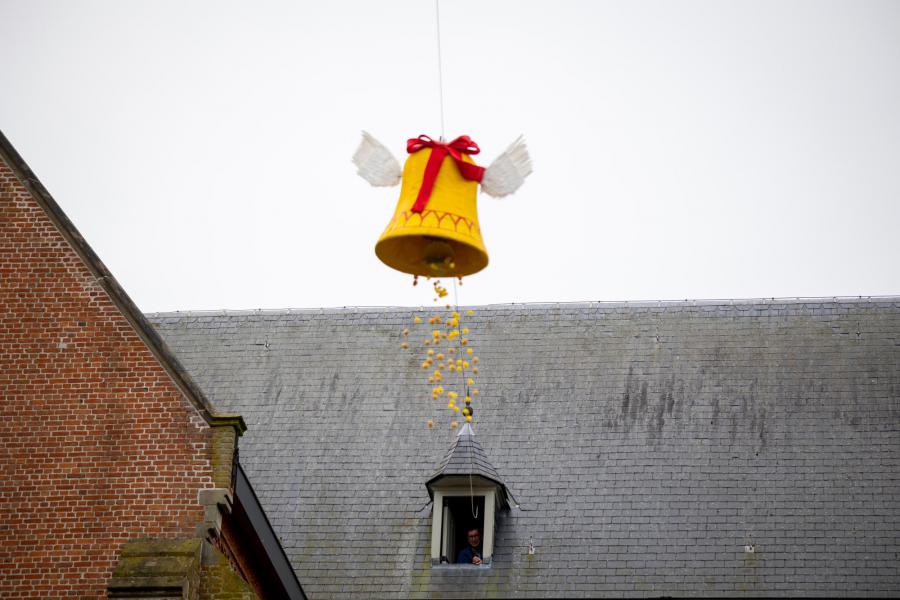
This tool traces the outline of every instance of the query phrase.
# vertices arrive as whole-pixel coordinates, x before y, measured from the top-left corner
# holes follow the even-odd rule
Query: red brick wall
[[[198,488],[212,487],[209,427],[192,407],[56,228],[0,157],[0,598],[103,597],[122,542],[134,537],[191,537],[204,514],[197,501]]]

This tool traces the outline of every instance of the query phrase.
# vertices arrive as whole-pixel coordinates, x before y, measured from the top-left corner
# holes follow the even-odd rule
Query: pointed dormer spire
[[[431,496],[436,485],[445,486],[454,482],[468,481],[470,477],[482,480],[486,484],[497,487],[499,504],[503,508],[508,508],[508,496],[507,489],[499,474],[489,460],[485,451],[476,439],[474,430],[469,423],[465,423],[460,429],[447,453],[426,485]]]

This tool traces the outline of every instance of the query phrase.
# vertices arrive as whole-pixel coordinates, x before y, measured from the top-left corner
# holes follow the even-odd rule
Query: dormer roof
[[[496,485],[500,491],[499,495],[502,507],[508,506],[508,491],[497,471],[488,458],[486,453],[476,438],[474,430],[469,423],[465,423],[460,430],[445,456],[436,470],[426,484],[429,494],[433,498],[433,487],[443,480],[458,477],[478,477]]]

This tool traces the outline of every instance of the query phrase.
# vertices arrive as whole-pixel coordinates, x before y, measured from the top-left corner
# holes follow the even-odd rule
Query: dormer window
[[[469,424],[465,424],[436,472],[426,484],[433,500],[431,557],[433,565],[450,564],[473,564],[471,557],[473,553],[478,554],[481,566],[487,567],[491,564],[494,551],[495,517],[497,510],[508,509],[507,490],[475,437],[474,431]]]

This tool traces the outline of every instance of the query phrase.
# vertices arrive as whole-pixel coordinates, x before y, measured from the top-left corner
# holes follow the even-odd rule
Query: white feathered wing
[[[379,187],[396,185],[400,182],[402,171],[400,164],[387,148],[367,132],[363,131],[360,144],[352,158],[352,162],[356,165],[358,174],[373,186]]]
[[[523,183],[525,179],[532,171],[531,161],[523,137],[519,136],[513,143],[488,166],[481,181],[482,190],[489,195],[498,198],[514,193]]]

